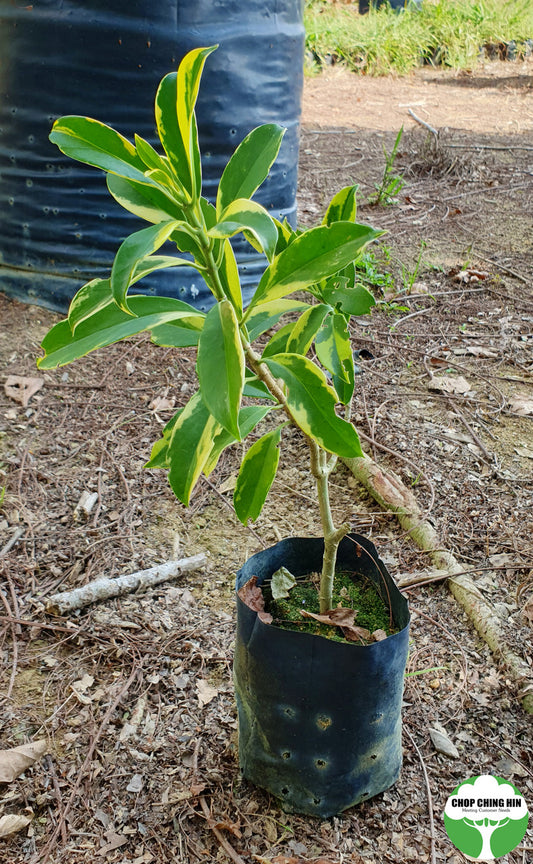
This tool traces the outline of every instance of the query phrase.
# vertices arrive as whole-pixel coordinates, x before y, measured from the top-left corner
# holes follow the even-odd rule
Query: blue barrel
[[[155,144],[154,99],[158,83],[191,48],[219,43],[219,49],[207,59],[197,109],[200,143],[204,158],[204,194],[213,201],[219,177],[231,153],[250,130],[261,123],[275,122],[287,127],[279,158],[256,198],[275,215],[295,223],[299,124],[304,52],[303,0],[102,0],[35,0],[31,6],[0,0],[0,290],[14,297],[64,312],[77,289],[92,277],[107,275],[117,248],[128,234],[146,224],[120,208],[108,193],[102,172],[66,158],[47,138],[54,119],[67,114],[81,114],[102,120],[132,140],[135,131]],[[140,290],[188,300],[203,309],[211,305],[211,294],[193,269],[182,268],[144,280]],[[252,293],[266,262],[243,240],[234,244],[246,296]]]

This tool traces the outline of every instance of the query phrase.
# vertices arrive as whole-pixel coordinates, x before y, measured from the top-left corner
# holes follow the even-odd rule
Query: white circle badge
[[[448,799],[444,811],[445,828],[449,838],[456,848],[475,861],[491,861],[507,854],[518,846],[526,833],[529,814],[525,800],[517,788],[511,783],[503,778],[490,775],[482,775],[465,780],[457,786]]]

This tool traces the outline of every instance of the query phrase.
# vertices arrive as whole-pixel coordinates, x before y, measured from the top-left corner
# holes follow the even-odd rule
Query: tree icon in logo
[[[453,844],[461,851],[478,861],[488,861],[506,854],[516,848],[525,835],[528,821],[528,811],[524,798],[514,785],[502,778],[489,775],[481,775],[469,779],[460,784],[448,799],[444,811],[444,819],[446,831]]]

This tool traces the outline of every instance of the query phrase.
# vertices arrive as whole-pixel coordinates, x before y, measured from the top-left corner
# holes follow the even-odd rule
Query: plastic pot
[[[284,810],[328,818],[383,791],[397,781],[402,763],[401,734],[401,711],[404,672],[408,653],[409,613],[406,599],[400,594],[371,541],[353,533],[342,540],[336,562],[354,574],[353,579],[368,577],[374,582],[384,599],[388,598],[397,633],[380,642],[364,645],[331,641],[324,637],[287,630],[265,623],[237,597],[237,633],[234,666],[234,675],[239,721],[239,757],[242,776],[278,797]],[[323,539],[314,538],[289,538],[251,557],[236,575],[237,591],[254,575],[260,585],[282,565],[297,577],[322,569]]]

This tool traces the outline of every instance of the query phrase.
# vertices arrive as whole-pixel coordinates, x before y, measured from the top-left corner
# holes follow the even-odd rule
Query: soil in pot
[[[316,572],[300,577],[284,598],[275,599],[272,595],[272,580],[266,580],[262,587],[266,612],[272,615],[272,624],[280,628],[313,634],[335,641],[357,641],[362,645],[385,638],[398,631],[391,614],[388,598],[382,594],[374,582],[364,576],[345,569],[339,569],[335,575],[332,602],[333,615],[320,616],[319,601],[319,588],[320,574]],[[353,612],[353,627],[349,628],[334,620],[337,616],[342,623],[350,620],[349,614],[335,615],[340,608],[346,613]],[[329,617],[333,619],[331,623],[324,621]]]

